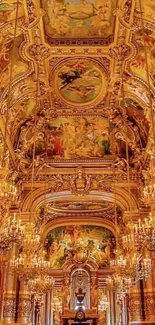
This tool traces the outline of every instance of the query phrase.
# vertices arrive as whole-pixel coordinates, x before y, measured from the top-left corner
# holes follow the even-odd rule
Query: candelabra
[[[148,217],[149,218],[145,218],[145,225],[147,232],[147,249],[150,251],[155,251],[155,217],[153,212],[151,212]]]
[[[143,172],[145,180],[145,185],[143,191],[143,198],[145,203],[150,204],[153,202],[155,202],[155,160],[153,155],[151,158],[150,165],[150,166],[149,170]]]
[[[53,311],[63,312],[62,311],[62,297],[60,300],[59,297],[55,294],[57,293],[54,293],[53,302],[51,304]]]
[[[101,311],[102,312],[107,310],[109,306],[109,303],[107,295],[104,294],[101,300],[100,301],[98,308],[100,312]]]
[[[123,293],[121,294],[127,293],[129,292],[132,286],[133,285],[132,280],[130,277],[124,276],[124,277],[116,273],[112,274],[114,275],[108,277],[106,281],[107,288],[111,291],[112,291],[119,293]]]
[[[28,289],[31,294],[38,295],[43,294],[49,291],[53,288],[54,282],[53,277],[47,276],[49,275],[40,274],[42,275],[39,275],[33,279],[29,279],[26,284]]]
[[[127,225],[127,232],[126,234],[122,236],[121,241],[122,239],[122,244],[125,251],[133,251],[136,249],[137,251],[141,251],[144,246],[146,242],[147,238],[148,227],[143,223],[141,219],[138,219],[138,224],[131,223]]]
[[[28,255],[24,253],[20,253],[19,257],[11,259],[10,264],[10,268],[12,272],[13,273],[17,273],[20,279],[24,279],[22,280],[27,283],[28,280],[31,279],[35,278],[36,276],[45,275],[50,271],[51,266],[50,261],[45,260],[43,256],[38,256],[35,254]]]
[[[21,244],[22,241],[24,236],[25,230],[25,228],[23,224],[22,226],[22,222],[18,217],[16,213],[14,213],[14,214],[8,217],[7,216],[5,217],[1,228],[0,241],[0,248],[4,249],[6,248],[10,248],[13,243],[20,244]]]
[[[110,266],[112,270],[118,273],[123,275],[124,274],[126,270],[127,262],[126,258],[122,251],[118,250],[115,251],[116,257],[116,258],[111,260],[110,262]]]
[[[151,273],[152,268],[151,259],[147,257],[143,257],[145,258],[141,258],[137,264],[135,269],[136,273],[136,279],[139,280],[145,279],[145,280],[149,278]]]
[[[43,304],[43,294],[53,289],[54,283],[53,277],[47,276],[49,275],[42,275],[44,274],[36,276],[34,279],[29,279],[26,284],[29,292],[30,292],[30,294],[34,296],[35,307],[35,311],[37,314],[38,321],[38,325],[42,325],[42,321],[41,308]]]
[[[1,200],[6,199],[11,201],[15,201],[16,198],[17,200],[18,194],[17,188],[12,180],[8,180],[7,178],[8,172],[9,174],[9,169],[5,167],[0,167],[0,198]]]
[[[33,253],[38,251],[41,245],[40,240],[41,242],[41,239],[40,234],[36,232],[35,225],[31,222],[29,222],[26,226],[25,236],[22,242],[22,247],[24,252],[28,255],[34,254]]]

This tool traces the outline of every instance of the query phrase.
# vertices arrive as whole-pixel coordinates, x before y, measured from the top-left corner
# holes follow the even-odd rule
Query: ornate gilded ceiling
[[[127,169],[126,155],[128,149],[129,163],[132,170],[137,170],[131,174],[140,173],[146,160],[146,148],[148,141],[150,119],[153,110],[155,91],[155,69],[154,0],[109,0],[105,1],[101,0],[29,0],[19,1],[7,0],[0,3],[0,94],[0,123],[2,135],[6,135],[6,142],[11,155],[11,160],[15,167],[24,177],[30,175],[32,167],[32,157],[35,156],[35,166],[38,175],[44,166],[50,169],[52,164],[58,168],[66,165],[76,167],[80,164],[91,167],[101,163],[103,167],[107,164],[125,173]],[[77,175],[75,169],[75,177],[83,177]],[[7,132],[4,131],[7,124]]]

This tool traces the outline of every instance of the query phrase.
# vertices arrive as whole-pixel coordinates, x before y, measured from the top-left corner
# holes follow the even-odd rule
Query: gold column
[[[142,309],[141,296],[140,288],[133,290],[130,292],[129,303],[129,324],[131,324],[135,322],[138,322],[138,324],[141,324],[143,313]]]
[[[3,308],[4,298],[5,282],[6,278],[7,266],[7,260],[3,257],[1,257],[1,266],[0,264],[1,272],[1,278],[0,293],[0,321],[2,321],[3,317]]]
[[[155,280],[155,253],[151,253],[149,257],[151,258],[152,262],[152,273],[150,277],[145,281],[144,282],[145,290],[144,288],[145,302],[145,314],[146,318],[145,320],[149,322],[151,324],[155,324],[155,282],[154,284]]]
[[[31,316],[31,297],[29,293],[28,294],[27,289],[22,280],[20,283],[19,301],[18,302],[18,324],[24,325],[25,324],[29,324]]]
[[[4,294],[3,314],[3,323],[6,324],[14,324],[15,312],[15,292],[14,288],[15,284],[14,277],[12,274],[9,274],[9,268],[7,268],[6,285],[5,291]]]

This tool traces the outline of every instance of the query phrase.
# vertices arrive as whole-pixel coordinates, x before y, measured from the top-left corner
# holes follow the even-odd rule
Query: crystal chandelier
[[[125,272],[127,264],[127,261],[122,251],[118,250],[115,251],[116,256],[114,260],[113,258],[110,262],[110,266],[113,272],[114,271],[118,273],[123,275]]]
[[[38,251],[41,245],[40,241],[41,239],[40,234],[36,232],[35,225],[31,222],[29,222],[26,226],[26,231],[24,238],[22,242],[22,246],[23,252],[24,252],[28,255],[33,254],[33,253]]]
[[[116,273],[112,274],[114,275],[108,277],[106,281],[107,288],[111,291],[116,292],[121,294],[128,293],[133,285],[132,280],[131,278],[126,276],[122,276]]]
[[[53,311],[62,312],[62,299],[60,300],[58,296],[57,297],[56,293],[54,293],[53,302],[51,304]]]
[[[31,293],[32,294],[37,295],[41,294],[41,295],[53,289],[54,281],[53,277],[46,275],[42,275],[44,274],[40,275],[39,275],[33,279],[29,279],[26,284],[28,289]]]
[[[1,228],[0,239],[0,247],[9,248],[13,243],[20,244],[21,244],[22,241],[25,233],[25,228],[23,224],[22,226],[22,222],[18,217],[16,213],[14,213],[14,214],[8,217],[7,216],[5,217]]]
[[[155,161],[154,156],[151,156],[150,167],[148,170],[143,172],[145,180],[145,185],[143,191],[143,198],[145,203],[150,204],[155,201]]]
[[[8,180],[7,177],[7,176],[9,172],[8,168],[2,167],[0,167],[0,199],[5,199],[13,201],[18,198],[18,193],[17,188],[12,180]]]
[[[155,251],[155,217],[154,212],[151,212],[148,217],[149,218],[145,218],[145,226],[147,230],[147,249],[150,251]]]
[[[23,279],[24,282],[26,282],[30,279],[32,279],[36,277],[34,276],[44,275],[49,273],[51,266],[51,265],[50,261],[45,260],[44,257],[45,256],[40,256],[36,254],[31,254],[31,255],[23,253],[22,252],[19,256],[19,257],[11,259],[10,264],[10,268],[12,272],[13,273],[17,273],[20,279]]]
[[[151,259],[147,257],[145,257],[140,259],[136,266],[136,276],[137,280],[148,279],[150,277],[152,269],[152,266]]]
[[[100,312],[102,312],[107,310],[109,306],[109,303],[108,298],[106,294],[105,293],[102,299],[101,298],[98,308]]]
[[[155,181],[151,184],[145,185],[143,193],[144,197],[144,201],[149,204],[153,201],[155,201]]]
[[[42,325],[43,323],[42,321],[41,308],[43,305],[43,294],[44,294],[53,289],[54,283],[53,277],[51,277],[47,275],[40,275],[38,276],[37,276],[33,279],[29,279],[26,284],[27,286],[27,288],[30,293],[30,294],[34,296],[35,305],[35,309],[37,314],[38,322],[39,325]]]
[[[133,223],[127,224],[127,232],[126,234],[122,236],[121,241],[122,239],[122,244],[125,251],[137,250],[138,251],[142,250],[146,242],[147,236],[147,226],[140,220],[142,219],[138,219],[138,223]]]

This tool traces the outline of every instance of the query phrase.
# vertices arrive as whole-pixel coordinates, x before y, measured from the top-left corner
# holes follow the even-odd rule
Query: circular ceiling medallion
[[[91,59],[79,58],[68,58],[67,60],[63,61],[55,71],[55,76],[54,87],[57,94],[61,99],[69,104],[77,105],[78,106],[82,106],[90,104],[94,104],[104,98],[107,92],[107,86],[108,80],[104,68],[96,61]]]

